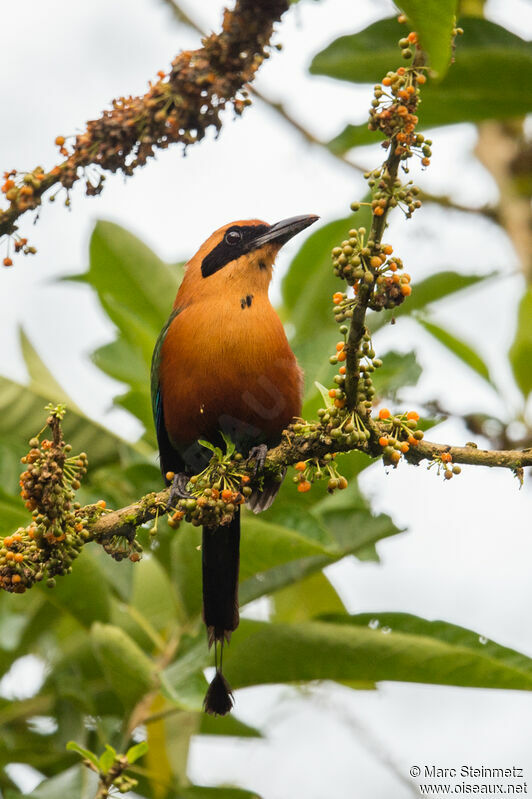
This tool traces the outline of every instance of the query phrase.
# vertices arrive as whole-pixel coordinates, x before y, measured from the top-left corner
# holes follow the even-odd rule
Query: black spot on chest
[[[248,294],[240,300],[241,309],[245,309],[247,307],[251,307],[254,295],[250,294]]]

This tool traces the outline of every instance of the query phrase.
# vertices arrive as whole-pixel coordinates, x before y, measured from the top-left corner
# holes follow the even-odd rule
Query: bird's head
[[[257,219],[238,221],[227,224],[215,231],[202,245],[198,251],[187,264],[185,276],[178,296],[181,300],[190,291],[196,291],[201,286],[202,294],[222,294],[233,288],[238,291],[245,287],[251,287],[256,291],[267,290],[271,279],[274,261],[279,250],[289,239],[319,219],[317,215],[306,215],[285,219],[272,225]]]

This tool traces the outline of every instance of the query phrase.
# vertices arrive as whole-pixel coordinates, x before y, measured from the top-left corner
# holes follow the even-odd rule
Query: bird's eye
[[[234,245],[239,243],[242,239],[242,233],[238,230],[229,230],[225,235],[225,242],[230,245]]]

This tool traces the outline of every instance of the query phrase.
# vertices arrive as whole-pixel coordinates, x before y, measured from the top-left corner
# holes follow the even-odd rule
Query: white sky
[[[88,199],[75,190],[70,214],[60,204],[44,205],[39,224],[22,226],[40,252],[0,274],[0,371],[23,381],[25,374],[18,350],[17,326],[23,324],[43,357],[79,405],[127,435],[139,429],[123,412],[108,409],[119,385],[97,373],[86,354],[112,337],[112,329],[85,288],[52,282],[57,276],[85,270],[90,229],[96,218],[112,219],[136,232],[165,259],[177,260],[191,253],[212,230],[231,219],[259,216],[269,221],[307,212],[319,213],[326,222],[345,214],[351,200],[363,192],[363,181],[323,152],[308,146],[258,102],[240,121],[227,123],[219,140],[191,148],[185,160],[175,148],[161,154],[130,181],[110,177],[100,198]],[[531,694],[387,684],[375,692],[355,692],[336,686],[319,688],[311,700],[290,689],[250,689],[237,693],[237,715],[267,731],[267,742],[198,741],[192,748],[190,777],[198,783],[234,782],[257,790],[267,799],[290,796],[383,799],[419,795],[404,782],[412,764],[522,766],[532,782],[532,698]],[[348,562],[330,569],[330,576],[352,612],[404,611],[457,623],[532,655],[532,631],[527,612],[532,603],[531,491],[517,491],[515,479],[507,472],[463,468],[462,476],[445,485],[430,471],[403,466],[389,476],[377,464],[361,480],[377,511],[385,511],[410,532],[379,544],[380,566]],[[0,94],[3,111],[0,168],[54,164],[54,136],[76,132],[116,95],[145,92],[147,79],[166,67],[179,48],[196,46],[197,37],[173,23],[170,13],[159,0],[94,0],[85,4],[67,4],[59,0],[20,0],[2,7],[4,37],[0,54]],[[512,337],[516,303],[522,288],[514,255],[504,235],[490,225],[426,207],[407,225],[396,219],[386,237],[405,260],[415,280],[443,267],[482,272],[499,268],[508,277],[476,293],[474,311],[467,296],[446,305],[436,317],[475,346],[491,364],[505,400],[491,392],[409,323],[384,331],[378,348],[417,349],[426,371],[419,386],[407,394],[412,405],[434,396],[456,411],[474,408],[503,414],[508,403],[518,409],[517,398],[503,360]],[[333,136],[347,121],[363,121],[372,91],[306,75],[310,56],[339,34],[357,31],[393,7],[385,0],[324,0],[318,4],[307,0],[288,14],[277,34],[285,49],[263,67],[257,85],[272,97],[285,101],[293,114],[321,137]],[[459,202],[483,202],[497,196],[494,183],[471,157],[476,133],[467,125],[434,134],[434,165],[418,181],[428,190],[450,192]],[[532,5],[524,0],[488,0],[487,13],[524,37],[532,38]],[[218,27],[222,3],[216,0],[188,6],[207,27]],[[437,429],[437,439],[461,444],[470,436],[451,421]],[[280,275],[301,242],[299,236],[278,259]],[[374,165],[379,151],[369,148],[356,158]]]

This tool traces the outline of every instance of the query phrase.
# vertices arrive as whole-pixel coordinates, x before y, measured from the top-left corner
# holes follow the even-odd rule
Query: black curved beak
[[[269,243],[275,243],[281,246],[283,245],[294,236],[318,220],[320,216],[314,215],[303,215],[285,219],[272,225],[269,229],[252,240],[251,245],[253,249],[257,249]]]

